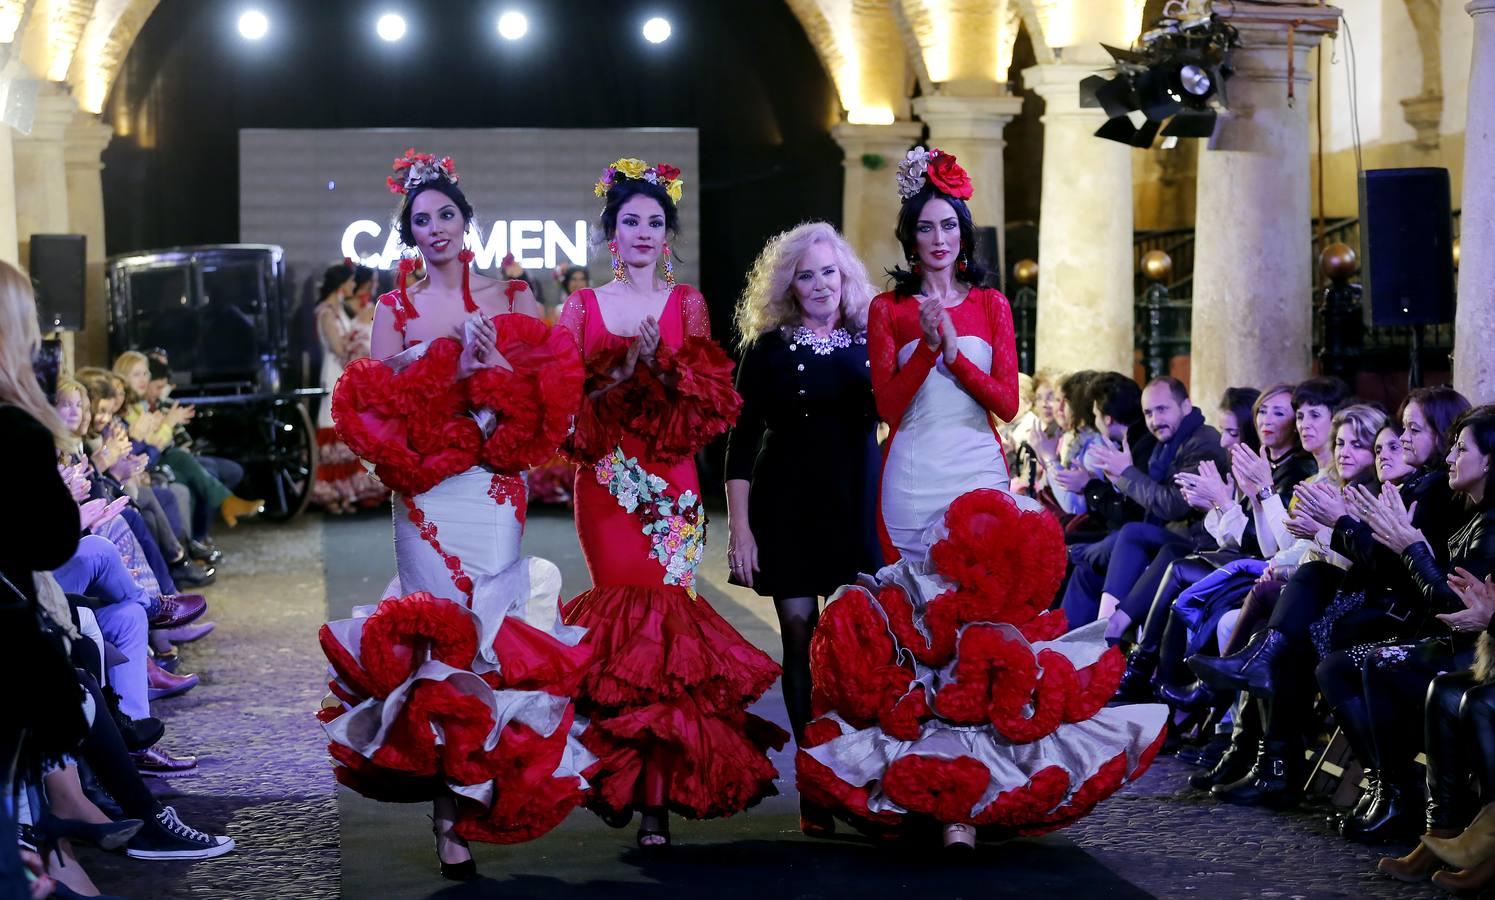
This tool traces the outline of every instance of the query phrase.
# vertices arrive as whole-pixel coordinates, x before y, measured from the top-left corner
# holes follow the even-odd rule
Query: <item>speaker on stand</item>
[[[1447,168],[1403,168],[1362,171],[1359,181],[1359,200],[1364,314],[1367,326],[1409,326],[1411,330],[1409,381],[1412,387],[1422,386],[1421,365],[1423,326],[1451,322],[1454,317],[1454,290],[1450,182]]]
[[[29,268],[35,292],[40,324],[43,331],[80,331],[84,328],[86,301],[86,238],[82,235],[57,235],[37,234],[30,237]]]

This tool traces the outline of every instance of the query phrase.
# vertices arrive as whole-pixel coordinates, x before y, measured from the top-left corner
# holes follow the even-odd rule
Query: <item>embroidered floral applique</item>
[[[865,331],[853,335],[842,328],[836,328],[827,334],[822,336],[806,326],[801,325],[794,329],[789,337],[789,349],[794,352],[802,345],[808,347],[817,355],[828,355],[838,349],[846,349],[854,344],[863,345],[867,342]]]
[[[429,520],[410,497],[401,495],[402,500],[407,509],[408,516],[411,522],[416,525],[421,536],[444,561],[454,585],[465,596],[467,608],[472,609],[473,580],[463,569],[460,558],[445,551],[439,543],[437,525]]]
[[[684,587],[693,598],[696,571],[704,554],[706,533],[706,520],[704,506],[692,491],[686,490],[673,497],[667,480],[646,471],[634,457],[627,457],[621,449],[615,449],[594,464],[594,474],[599,485],[606,487],[622,508],[640,519],[642,533],[650,539],[652,557],[665,568],[664,583]]]

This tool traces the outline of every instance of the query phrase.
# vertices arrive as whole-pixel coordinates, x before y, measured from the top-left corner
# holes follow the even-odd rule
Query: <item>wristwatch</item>
[[[1270,486],[1264,486],[1256,492],[1255,497],[1260,502],[1264,502],[1275,493],[1274,489]]]

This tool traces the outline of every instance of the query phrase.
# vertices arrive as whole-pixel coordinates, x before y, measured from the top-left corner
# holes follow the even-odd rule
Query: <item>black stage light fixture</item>
[[[1240,44],[1235,29],[1214,15],[1189,19],[1166,15],[1155,22],[1131,50],[1101,44],[1114,60],[1110,77],[1099,73],[1081,81],[1081,106],[1104,109],[1109,119],[1095,134],[1099,137],[1147,149],[1158,136],[1195,138],[1212,136],[1216,120],[1216,106],[1226,106],[1225,83],[1233,72],[1229,54]]]

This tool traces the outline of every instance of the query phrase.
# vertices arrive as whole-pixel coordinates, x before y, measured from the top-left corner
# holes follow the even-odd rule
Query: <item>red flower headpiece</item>
[[[905,159],[899,164],[896,178],[900,195],[905,200],[919,193],[927,183],[933,183],[936,188],[949,196],[962,200],[968,200],[972,197],[973,189],[968,173],[958,164],[954,155],[935,148],[926,149],[921,146],[909,150]]]
[[[393,162],[394,175],[387,177],[387,184],[392,193],[405,194],[422,184],[443,178],[456,185],[458,180],[453,161],[449,156],[438,159],[434,154],[417,153],[411,148]]]

